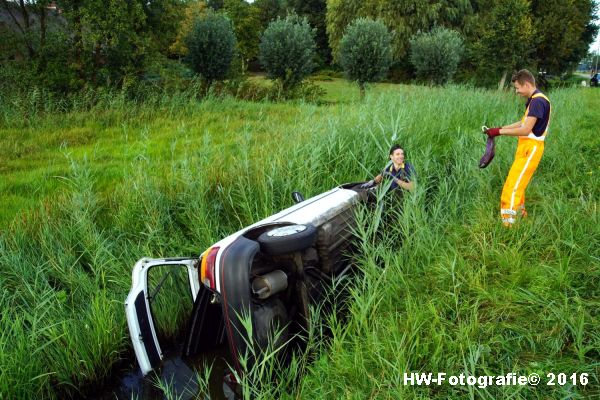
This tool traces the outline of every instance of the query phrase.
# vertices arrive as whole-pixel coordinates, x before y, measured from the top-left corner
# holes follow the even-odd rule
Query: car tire
[[[268,301],[253,305],[253,310],[252,314],[253,322],[253,332],[255,343],[259,346],[258,351],[264,351],[268,349],[269,344],[271,344],[271,350],[276,349],[283,345],[288,340],[289,334],[289,317],[284,303],[279,299],[269,299]],[[281,334],[276,338],[274,336],[277,331]]]
[[[261,250],[265,253],[275,256],[296,252],[307,248],[314,244],[317,237],[317,230],[313,225],[307,224],[308,225],[294,224],[275,228],[261,234],[258,238]]]

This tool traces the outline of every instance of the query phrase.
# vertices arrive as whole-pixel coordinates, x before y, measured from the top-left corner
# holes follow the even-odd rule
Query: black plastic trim
[[[142,290],[137,296],[134,303],[136,311],[138,323],[139,322],[141,338],[145,348],[152,369],[156,368],[159,364],[161,360],[160,355],[153,339],[151,325],[146,302],[145,294]]]
[[[220,304],[211,304],[211,300],[215,294],[214,292],[202,285],[201,284],[188,324],[188,329],[185,340],[184,355],[189,356],[211,350],[223,343],[225,336],[223,314]]]
[[[259,244],[255,241],[250,240],[241,236],[226,248],[221,260],[220,276],[223,314],[230,349],[236,368],[240,374],[242,373],[239,361],[240,356],[250,354],[248,347],[248,339],[246,331],[240,319],[242,317],[250,315],[251,292],[250,287],[250,271],[253,259],[259,250]]]

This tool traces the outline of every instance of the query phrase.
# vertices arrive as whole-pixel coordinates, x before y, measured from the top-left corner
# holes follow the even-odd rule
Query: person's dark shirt
[[[536,117],[537,119],[534,126],[532,130],[535,136],[542,136],[547,128],[550,116],[550,103],[545,99],[541,97],[535,98],[530,97],[526,104],[526,108],[529,107],[528,116]],[[536,89],[532,96],[538,93],[542,93]]]
[[[385,168],[384,172],[385,171],[389,173],[396,178],[408,183],[414,179],[415,174],[415,170],[412,164],[405,162],[403,167],[401,167],[396,170],[393,164]],[[391,185],[389,189],[390,191],[398,188],[399,187],[395,180],[393,180]]]

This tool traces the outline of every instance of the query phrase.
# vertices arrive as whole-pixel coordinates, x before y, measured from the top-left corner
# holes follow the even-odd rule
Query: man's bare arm
[[[501,127],[503,128],[507,128],[511,129],[512,128],[516,128],[521,126],[521,121],[517,121],[519,122],[516,122],[512,124]]]
[[[527,136],[531,133],[537,119],[536,117],[527,117],[524,124],[522,126],[519,122],[517,126],[513,126],[516,124],[509,125],[508,127],[504,127],[500,129],[500,134],[507,136]]]

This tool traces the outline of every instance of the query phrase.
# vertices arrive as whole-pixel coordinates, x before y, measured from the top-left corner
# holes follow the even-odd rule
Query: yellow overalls
[[[504,185],[501,197],[501,214],[504,225],[511,226],[515,221],[517,214],[517,210],[521,212],[522,216],[526,216],[525,203],[525,190],[541,159],[544,149],[544,141],[549,129],[550,115],[549,116],[548,123],[542,136],[537,136],[532,132],[528,135],[519,137],[514,160]],[[540,97],[546,100],[550,103],[549,99],[542,93],[537,93],[532,96],[532,100]],[[522,119],[523,126],[529,113],[529,106],[528,106]]]

